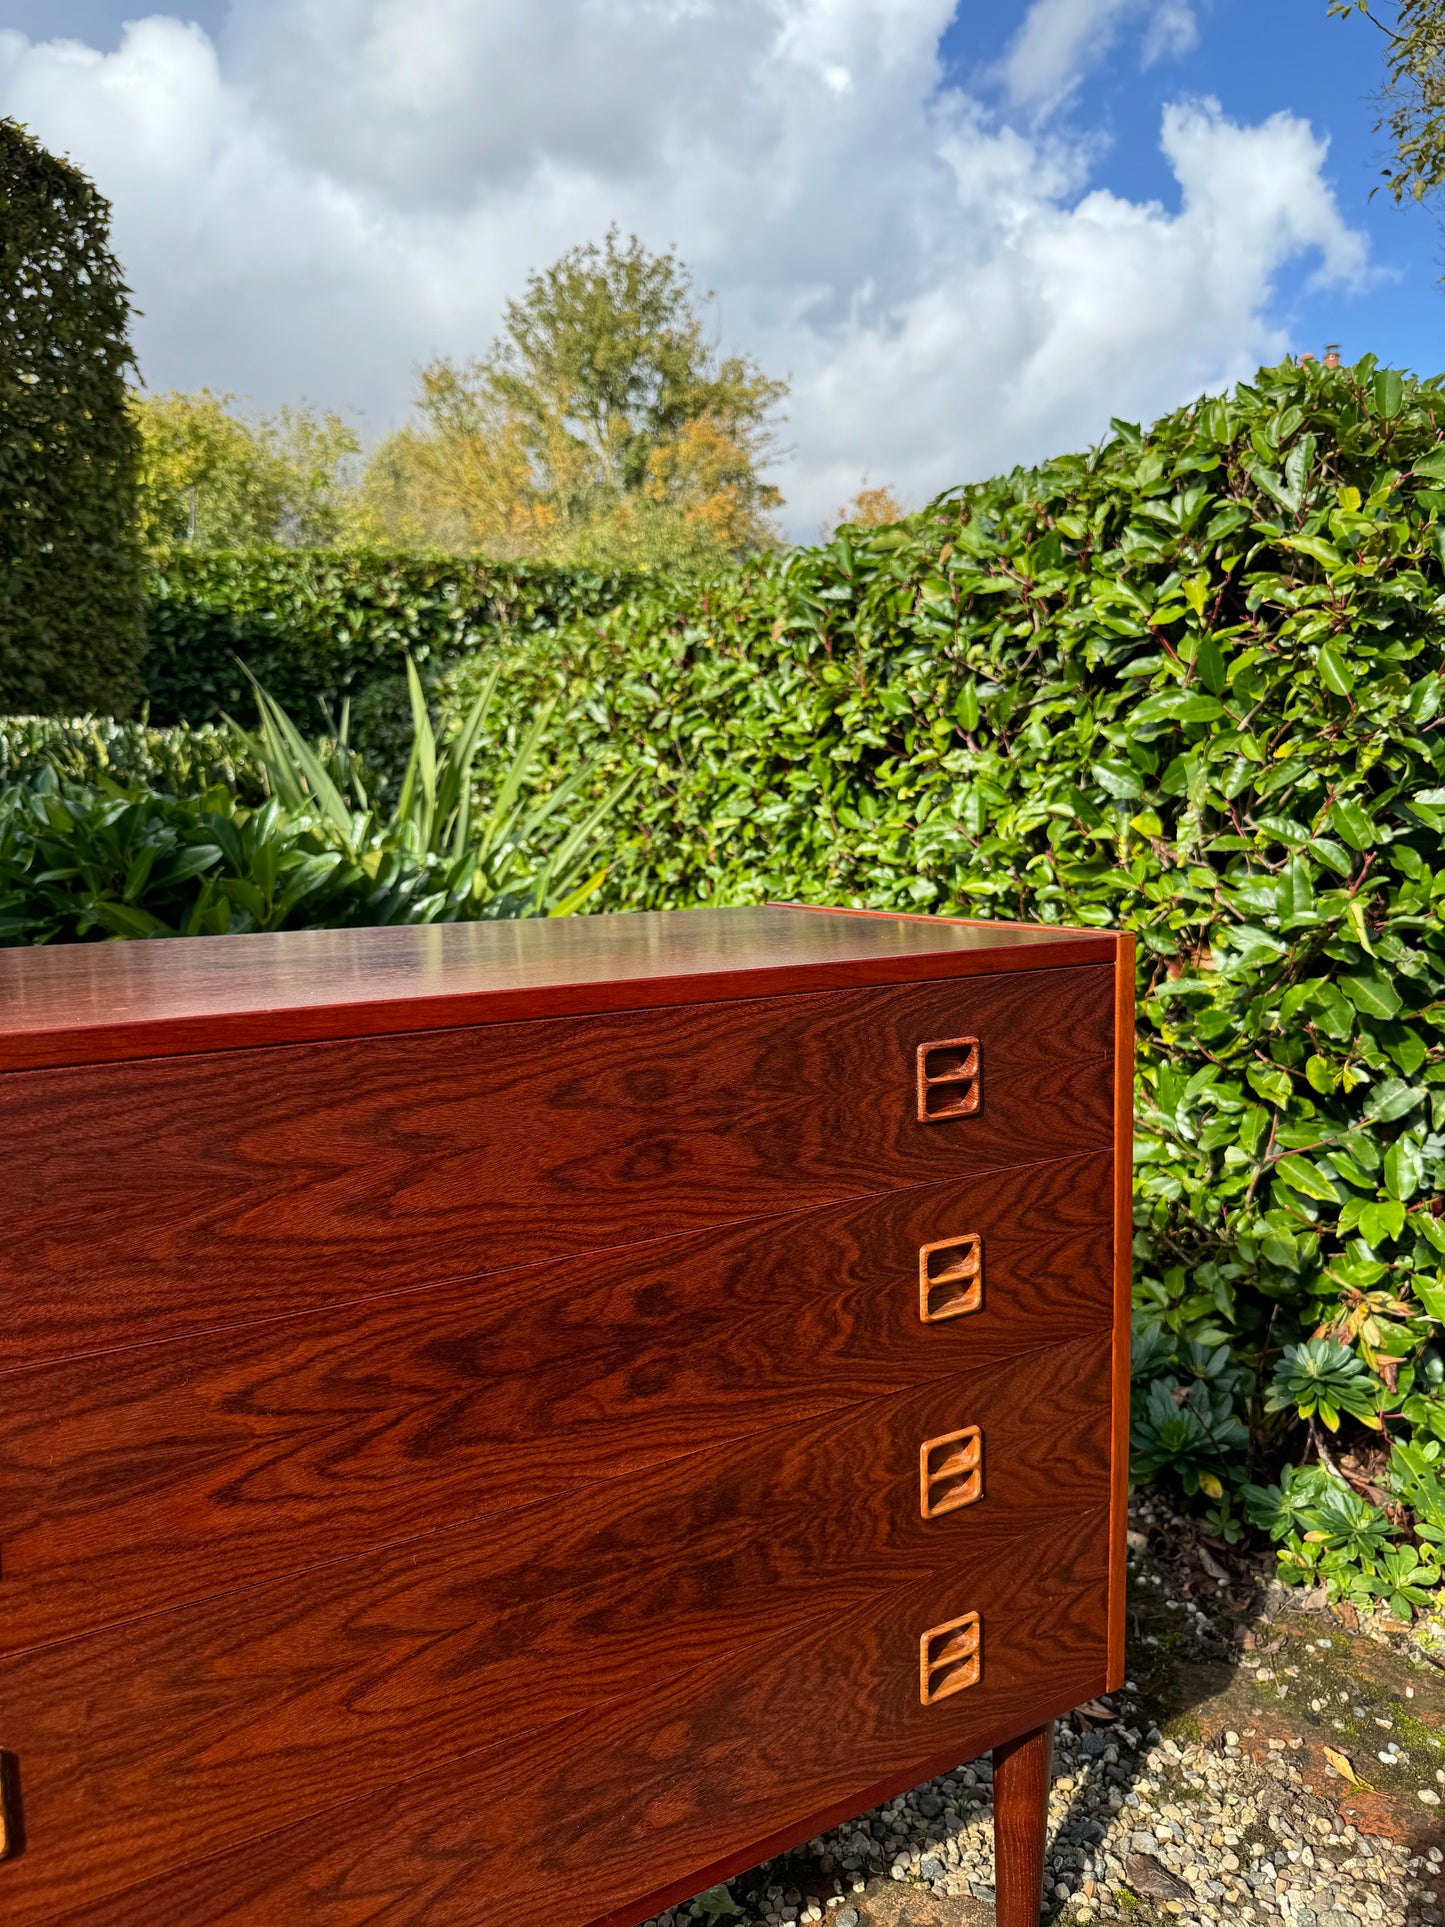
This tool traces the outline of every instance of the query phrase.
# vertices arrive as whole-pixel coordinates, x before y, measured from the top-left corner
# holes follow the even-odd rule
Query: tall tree
[[[546,447],[553,426],[559,422],[590,450],[604,483],[617,491],[641,487],[651,452],[699,417],[712,416],[736,432],[760,425],[768,410],[786,394],[786,384],[769,380],[741,356],[719,361],[707,346],[689,274],[672,251],[652,255],[635,235],[623,243],[614,226],[601,244],[574,248],[548,269],[530,276],[524,296],[506,306],[503,332],[493,349],[488,371],[493,386]]]
[[[867,528],[887,527],[903,520],[906,512],[887,485],[870,485],[865,481],[856,494],[823,524],[819,537],[825,542],[830,541],[837,529],[846,525]]]
[[[506,555],[541,554],[580,560],[686,564],[709,561],[775,540],[769,518],[782,499],[760,473],[773,447],[772,414],[788,388],[742,356],[720,357],[710,345],[690,277],[674,253],[653,254],[634,236],[624,242],[614,227],[601,245],[580,246],[529,279],[523,296],[507,305],[502,332],[485,359],[461,366],[440,360],[422,372],[418,424],[382,446],[368,476],[369,500],[401,540],[424,531],[434,540]]]
[[[110,206],[84,174],[47,151],[13,120],[0,120],[0,710],[128,712],[140,689],[138,666],[142,645],[142,559],[136,523],[138,436],[126,404],[131,305],[109,238]]]
[[[340,416],[285,406],[274,416],[247,421],[231,411],[232,396],[203,391],[131,395],[131,407],[141,438],[139,511],[143,539],[150,550],[186,543],[202,548],[237,548],[278,541],[296,546],[328,546],[359,531],[356,481],[350,471],[360,446],[357,435]]]
[[[1385,170],[1385,184],[1396,203],[1427,201],[1445,187],[1445,0],[1398,0],[1393,27],[1376,17],[1368,0],[1329,0],[1329,14],[1341,18],[1361,14],[1383,33],[1387,80],[1378,97],[1382,111],[1374,130],[1388,134],[1392,147],[1391,163]]]

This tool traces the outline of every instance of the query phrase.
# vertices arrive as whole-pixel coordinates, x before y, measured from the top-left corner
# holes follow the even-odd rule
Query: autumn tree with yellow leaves
[[[359,438],[341,416],[285,406],[274,415],[249,420],[231,411],[234,397],[204,390],[153,394],[133,390],[128,402],[140,445],[138,508],[142,541],[152,553],[183,544],[204,548],[240,548],[273,541],[302,546],[327,546],[365,534],[357,491]]]
[[[395,541],[584,562],[690,567],[778,542],[771,518],[782,497],[760,474],[774,448],[774,412],[788,389],[743,356],[721,357],[709,344],[689,274],[673,253],[652,254],[635,236],[624,242],[613,228],[602,243],[575,248],[529,280],[523,297],[507,305],[502,332],[485,359],[462,365],[439,359],[421,372],[415,422],[384,442],[371,460],[363,490],[367,513]]]

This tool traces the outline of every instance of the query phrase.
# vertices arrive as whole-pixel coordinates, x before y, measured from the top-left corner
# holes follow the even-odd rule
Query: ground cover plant
[[[664,585],[605,616],[501,651],[506,711],[555,694],[568,732],[642,778],[602,900],[612,908],[803,897],[825,902],[1129,926],[1140,938],[1138,1466],[1191,1492],[1226,1539],[1250,1518],[1279,1539],[1285,1574],[1408,1613],[1436,1585],[1445,1530],[1445,1224],[1445,929],[1442,618],[1445,614],[1445,389],[1365,362],[1339,371],[1289,363],[1141,430],[1121,423],[1101,449],[948,495],[913,520],[689,585]],[[465,704],[479,672],[467,664],[452,676],[452,703]]]

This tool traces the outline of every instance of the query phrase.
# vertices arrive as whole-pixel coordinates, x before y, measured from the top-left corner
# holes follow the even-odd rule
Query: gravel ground
[[[1057,1727],[1045,1918],[1055,1923],[1279,1922],[1288,1927],[1439,1927],[1445,1920],[1445,1679],[1412,1641],[1371,1628],[1345,1629],[1334,1615],[1305,1612],[1222,1549],[1198,1551],[1196,1527],[1146,1505],[1135,1518],[1129,1686],[1110,1700],[1094,1703]],[[723,1919],[748,1927],[826,1920],[834,1927],[987,1927],[993,1902],[991,1768],[985,1759],[959,1768],[688,1905],[660,1915],[653,1927]]]

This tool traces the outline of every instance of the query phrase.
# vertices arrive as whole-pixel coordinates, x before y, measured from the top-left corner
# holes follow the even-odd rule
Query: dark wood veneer
[[[997,1541],[988,1560],[961,1557],[947,1573],[868,1595],[859,1577],[846,1591],[814,1592],[809,1609],[762,1621],[748,1636],[704,1650],[638,1641],[637,1665],[647,1687],[360,1796],[337,1790],[333,1805],[303,1817],[275,1808],[276,1829],[231,1850],[87,1903],[79,1879],[46,1880],[37,1849],[14,1865],[13,1927],[55,1918],[74,1927],[355,1927],[374,1922],[474,1927],[479,1917],[518,1927],[581,1927],[598,1920],[630,1921],[747,1863],[737,1844],[799,1839],[864,1802],[1054,1717],[1103,1687],[1105,1660],[1103,1514],[1059,1512],[1044,1529]],[[986,1666],[979,1686],[928,1709],[918,1704],[916,1629],[986,1590]],[[146,1762],[137,1757],[126,1824],[105,1867],[108,1877],[144,1864],[133,1843],[136,1789],[149,1787]]]
[[[358,1275],[380,1290],[616,1246],[723,1222],[1111,1144],[1113,987],[1108,970],[1083,969],[365,1040],[23,1075],[0,1080],[0,1297],[0,1367],[293,1311],[353,1292]],[[981,1116],[919,1129],[911,1066],[919,1041],[961,1029],[960,1016],[992,1047]]]
[[[6,1520],[0,1650],[24,1646],[446,1525],[554,1497],[583,1496],[600,1480],[965,1370],[1005,1369],[1019,1354],[1108,1328],[1112,1317],[1112,1161],[1105,1152],[685,1236],[181,1340],[32,1367],[0,1379],[0,1518]],[[990,1298],[981,1312],[931,1330],[917,1316],[917,1250],[942,1226],[984,1235]]]
[[[0,1917],[33,1927],[624,1927],[983,1749],[999,1748],[1000,1920],[1036,1918],[1051,1719],[1121,1680],[1128,1383],[1132,943],[1111,935],[782,908],[0,953],[0,1888]]]

